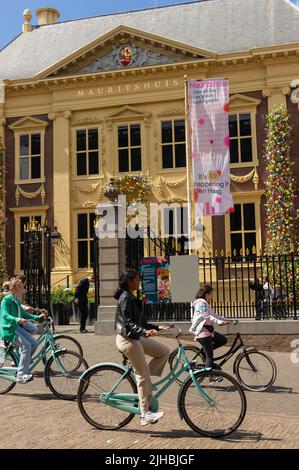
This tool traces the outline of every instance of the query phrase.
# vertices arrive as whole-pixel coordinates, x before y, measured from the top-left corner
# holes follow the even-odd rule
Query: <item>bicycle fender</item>
[[[233,367],[233,372],[235,376],[236,373],[237,366],[239,362],[240,361],[242,356],[243,356],[244,352],[243,352],[239,354],[238,354],[234,362]]]
[[[98,367],[101,366],[115,366],[122,370],[124,373],[128,371],[128,368],[120,364],[118,364],[110,362],[104,362],[102,363],[98,363],[92,366],[88,369],[80,376],[79,381],[79,382],[85,378],[86,374]],[[136,380],[134,374],[131,374],[132,378],[136,384]]]
[[[253,347],[246,347],[244,351],[238,355],[235,361],[233,366],[233,370],[234,374],[236,373],[236,369],[238,364],[242,358],[246,355],[246,351],[247,352],[257,351],[257,348]]]
[[[257,351],[257,348],[255,347],[246,347],[245,350],[247,352]]]

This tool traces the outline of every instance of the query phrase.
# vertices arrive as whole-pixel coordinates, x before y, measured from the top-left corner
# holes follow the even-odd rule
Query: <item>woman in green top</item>
[[[38,316],[30,314],[24,311],[21,305],[20,300],[21,293],[23,288],[23,284],[21,280],[16,278],[12,278],[9,283],[10,291],[11,293],[4,298],[1,303],[0,314],[0,338],[4,341],[11,342],[20,347],[20,353],[21,353],[17,376],[17,381],[20,383],[27,383],[34,377],[29,372],[31,356],[37,348],[37,342],[29,332],[25,328],[27,320],[42,321],[46,318],[46,315],[42,314]]]

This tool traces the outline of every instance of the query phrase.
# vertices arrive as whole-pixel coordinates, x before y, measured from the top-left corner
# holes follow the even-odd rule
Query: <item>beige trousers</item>
[[[140,405],[140,411],[143,413],[148,412],[152,398],[152,386],[150,376],[161,376],[164,366],[168,359],[170,353],[169,349],[158,341],[148,338],[142,337],[138,340],[131,339],[117,334],[116,345],[119,351],[127,356],[134,369],[136,379]],[[153,358],[148,365],[146,361],[145,354]]]

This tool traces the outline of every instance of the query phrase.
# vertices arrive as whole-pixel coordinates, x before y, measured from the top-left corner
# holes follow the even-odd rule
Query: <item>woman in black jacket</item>
[[[151,424],[155,423],[164,416],[164,412],[160,412],[154,413],[150,411],[150,406],[152,398],[152,385],[150,375],[160,376],[167,361],[170,353],[169,349],[164,345],[150,338],[156,336],[158,331],[167,328],[164,326],[157,326],[148,323],[142,311],[142,304],[134,297],[133,292],[139,289],[140,281],[139,273],[133,270],[127,270],[121,274],[119,288],[115,294],[117,301],[117,307],[115,321],[115,330],[117,334],[116,343],[118,350],[127,356],[133,366],[136,378],[140,405],[141,417],[141,425]],[[147,364],[145,354],[153,358],[151,362]]]

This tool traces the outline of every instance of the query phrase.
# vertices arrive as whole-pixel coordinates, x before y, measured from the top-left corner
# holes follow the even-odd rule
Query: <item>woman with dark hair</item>
[[[115,330],[117,334],[116,345],[119,351],[128,357],[134,369],[136,378],[139,398],[141,415],[141,419],[140,424],[144,426],[155,423],[164,416],[164,412],[152,413],[150,407],[152,396],[152,385],[150,376],[161,376],[164,366],[168,359],[170,352],[168,348],[162,344],[151,339],[151,337],[157,336],[157,332],[168,327],[153,325],[148,323],[142,310],[142,303],[136,299],[133,292],[139,289],[140,281],[139,273],[130,269],[121,274],[119,287],[114,296],[117,301],[117,308],[115,320]],[[145,354],[153,358],[151,362],[147,365]]]
[[[194,340],[200,343],[204,351],[206,359],[205,366],[206,370],[219,369],[219,366],[213,362],[213,350],[225,345],[227,342],[227,338],[214,330],[213,323],[217,324],[221,326],[231,323],[232,322],[216,314],[211,307],[211,304],[213,296],[213,288],[209,285],[203,285],[199,290],[196,296],[196,300],[193,304],[194,310],[194,314],[191,327],[189,331],[194,335]]]

